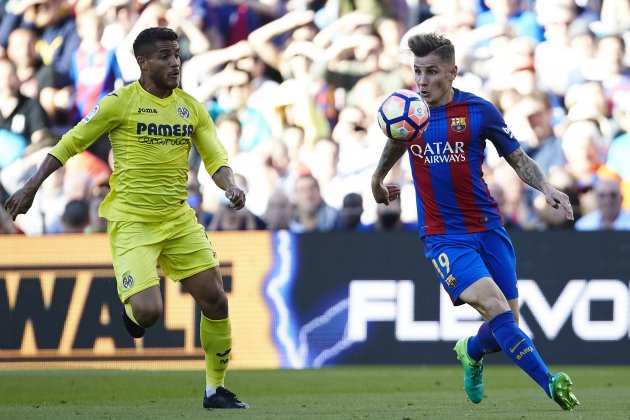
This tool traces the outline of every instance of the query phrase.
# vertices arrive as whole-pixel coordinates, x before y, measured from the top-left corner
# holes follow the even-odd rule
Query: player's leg
[[[508,304],[514,316],[516,324],[520,326],[520,313],[519,302],[518,298],[513,298],[515,299],[510,299],[508,300]]]
[[[479,254],[491,277],[499,287],[505,296],[512,311],[518,326],[519,320],[518,294],[516,272],[516,256],[511,242],[505,230],[502,228],[476,234]],[[467,343],[467,353],[473,360],[478,361],[485,355],[502,351],[500,346],[490,328],[485,320],[481,325],[477,334],[469,339]]]
[[[519,323],[519,310],[516,271],[516,256],[510,239],[504,228],[499,228],[480,234],[481,256],[489,269],[493,280],[497,285],[507,300],[516,325],[517,327]],[[539,383],[547,393],[564,409],[572,409],[578,402],[572,393],[570,387],[572,383],[566,374],[560,373],[554,376],[549,384],[545,387],[541,377]],[[523,351],[528,350],[530,346],[525,346]],[[535,350],[532,343],[531,348]],[[526,341],[530,341],[528,336]]]
[[[247,404],[242,402],[232,393],[225,388],[224,383],[225,375],[231,355],[232,341],[230,319],[228,315],[228,303],[227,296],[224,290],[219,268],[215,267],[182,280],[182,283],[197,302],[201,310],[200,338],[205,355],[206,371],[206,390],[203,402],[204,408],[250,408]]]
[[[436,235],[425,237],[425,255],[431,262],[445,291],[449,294],[454,305],[464,304],[459,298],[460,293],[481,277],[491,275],[479,255],[477,242],[474,235]],[[470,401],[477,403],[482,402],[484,389],[483,384],[483,353],[480,351],[473,356],[468,351],[471,341],[471,337],[464,337],[456,343],[454,350],[464,370],[464,389]],[[478,342],[479,337],[488,341],[492,340],[492,333],[482,325],[481,329],[475,338]]]
[[[195,215],[191,210],[190,217],[184,218],[174,229],[177,233],[164,246],[162,254],[158,260],[166,275],[175,281],[180,281],[195,300],[201,309],[200,339],[205,355],[206,379],[206,388],[202,405],[206,408],[249,408],[248,405],[238,400],[235,395],[224,387],[224,380],[231,354],[232,342],[230,320],[228,314],[228,302],[218,265],[219,263],[215,252],[210,243],[202,226],[197,223]]]
[[[143,337],[145,329],[151,327],[159,318],[163,312],[163,303],[160,289],[158,285],[150,287],[135,294],[130,297],[124,306],[123,321],[130,334],[135,338]]]
[[[160,250],[161,235],[156,230],[154,224],[126,222],[108,222],[108,231],[119,298],[124,305],[122,313],[123,323],[130,335],[135,338],[139,338],[144,335],[145,329],[153,325],[162,313],[163,304],[159,286],[159,279],[156,269],[156,263]]]
[[[480,279],[466,289],[459,295],[460,299],[474,307],[488,323],[491,330],[505,354],[534,380],[545,392],[548,396],[552,398],[565,410],[570,410],[579,403],[570,390],[571,382],[568,376],[562,373],[552,376],[530,338],[516,324],[515,318],[505,297],[495,282],[489,276]]]

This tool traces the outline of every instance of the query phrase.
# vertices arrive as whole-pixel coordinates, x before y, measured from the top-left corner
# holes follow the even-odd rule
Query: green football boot
[[[470,401],[476,404],[482,401],[483,397],[483,378],[482,374],[483,370],[483,359],[477,362],[470,358],[467,352],[467,344],[470,337],[466,337],[459,340],[455,345],[454,350],[457,354],[457,358],[461,363],[464,369],[464,389]]]
[[[572,392],[571,387],[573,384],[569,376],[563,372],[559,372],[550,379],[549,386],[552,398],[564,411],[573,411],[574,406],[580,405],[580,403]]]

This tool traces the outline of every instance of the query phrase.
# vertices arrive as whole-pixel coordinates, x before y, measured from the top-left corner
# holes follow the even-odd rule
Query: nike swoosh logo
[[[509,349],[510,353],[514,353],[514,352],[520,344],[524,342],[526,340],[524,339],[521,340],[513,347]]]

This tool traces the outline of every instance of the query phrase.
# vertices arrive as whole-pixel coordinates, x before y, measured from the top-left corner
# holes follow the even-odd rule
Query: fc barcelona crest
[[[457,284],[457,281],[455,277],[451,274],[449,274],[445,281],[450,288],[454,288]]]
[[[466,130],[466,118],[464,117],[452,117],[451,120],[451,129],[456,132],[462,132]]]

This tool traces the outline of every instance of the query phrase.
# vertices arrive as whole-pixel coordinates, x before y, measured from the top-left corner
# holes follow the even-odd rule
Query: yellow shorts
[[[124,303],[133,295],[155,285],[160,285],[156,265],[159,264],[165,275],[174,281],[179,281],[205,270],[219,265],[218,258],[202,226],[198,222],[192,209],[189,214],[171,221],[156,223],[130,222],[108,221],[108,232],[119,299]]]

